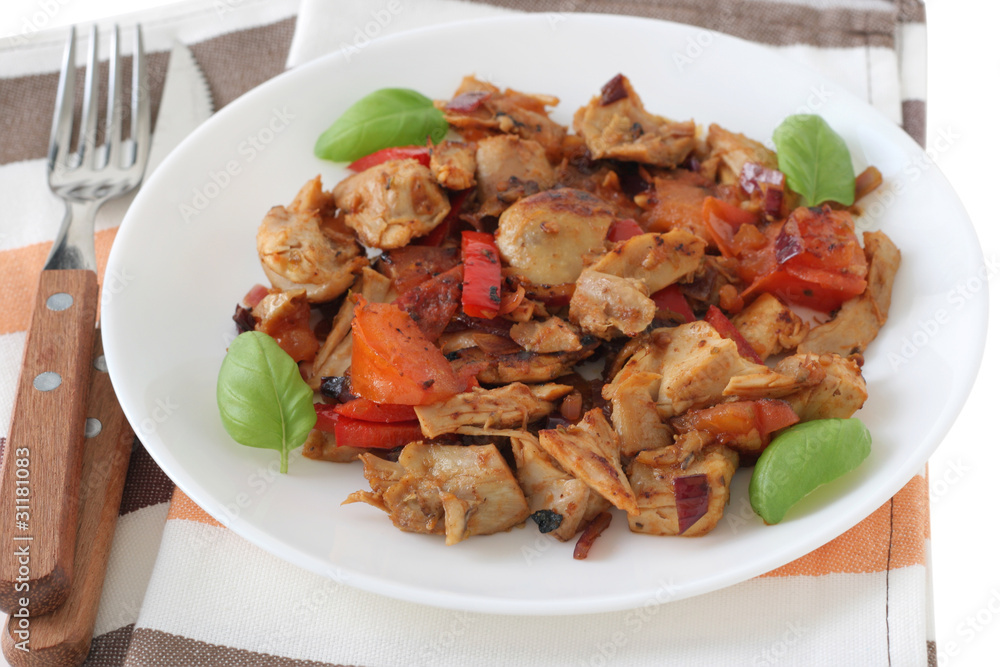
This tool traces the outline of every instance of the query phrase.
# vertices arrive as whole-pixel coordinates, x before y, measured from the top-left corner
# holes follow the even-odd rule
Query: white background
[[[974,666],[1000,664],[1000,494],[1000,438],[986,416],[1000,413],[999,390],[991,385],[1000,371],[1000,358],[995,347],[988,344],[978,382],[960,418],[930,462],[932,552],[936,634],[940,666]],[[981,0],[928,0],[928,149],[958,192],[975,224],[988,266],[1000,261],[1000,217],[996,200],[1000,201],[1000,170],[994,163],[1000,156],[1000,65],[1000,4]],[[25,18],[45,8],[53,9],[48,28],[169,4],[174,0],[4,0],[0,18],[0,36],[19,33]],[[1000,293],[995,275],[990,273],[991,331],[995,331]],[[941,234],[948,234],[949,220],[940,220]],[[939,138],[943,150],[934,150],[935,138]]]

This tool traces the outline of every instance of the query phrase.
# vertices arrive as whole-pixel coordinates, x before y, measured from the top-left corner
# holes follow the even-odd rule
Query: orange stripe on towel
[[[195,503],[179,489],[175,488],[172,496],[168,513],[167,520],[175,519],[193,521],[219,527],[225,527],[221,523],[216,520]]]
[[[766,577],[795,576],[817,576],[835,573],[871,573],[926,563],[925,540],[929,522],[927,480],[921,476],[916,476],[890,500],[856,526],[823,546],[796,560],[761,576]]]
[[[52,246],[51,241],[0,252],[0,283],[3,287],[0,293],[0,335],[28,330],[39,274]],[[98,265],[98,279],[101,283],[112,243],[117,231],[116,227],[97,232],[95,236],[95,247]]]

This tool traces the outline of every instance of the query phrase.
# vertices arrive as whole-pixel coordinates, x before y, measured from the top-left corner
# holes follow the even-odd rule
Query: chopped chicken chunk
[[[719,170],[717,176],[720,182],[724,184],[732,184],[738,181],[744,165],[748,162],[758,163],[769,169],[778,170],[777,155],[761,143],[749,138],[742,134],[728,131],[713,123],[709,127],[706,139],[710,152],[710,158],[720,158]]]
[[[606,341],[619,332],[629,336],[634,336],[642,332],[651,324],[656,312],[655,303],[648,296],[649,290],[641,281],[602,273],[589,268],[582,271],[576,282],[576,288],[570,301],[569,318],[587,332]]]
[[[526,351],[498,354],[489,353],[477,347],[459,350],[448,355],[454,370],[460,374],[465,367],[479,368],[475,376],[479,382],[485,384],[504,384],[514,382],[521,382],[531,384],[548,382],[568,373],[576,363],[590,356],[597,344],[591,344],[576,352],[536,353]]]
[[[344,502],[364,502],[386,511],[397,528],[410,532],[445,535],[447,545],[453,545],[473,535],[486,535],[507,530],[524,521],[530,514],[526,499],[510,469],[494,445],[468,446],[431,444],[416,442],[405,445],[396,462],[387,461],[369,453],[361,454],[365,476],[373,490],[353,492]]]
[[[677,230],[662,234],[650,233],[635,236],[619,243],[589,268],[599,272],[629,279],[639,280],[645,284],[650,294],[654,293],[696,270],[699,266],[704,255],[705,242],[687,231]]]
[[[477,195],[480,205],[479,216],[497,216],[519,199],[551,188],[555,183],[555,172],[546,157],[544,149],[536,142],[509,135],[499,135],[482,139],[477,143],[476,166]]]
[[[260,331],[274,338],[278,345],[297,362],[313,360],[319,347],[316,337],[309,325],[310,315],[310,307],[306,297],[306,289],[297,289],[288,291],[272,290],[251,310],[255,320],[255,330]]]
[[[510,335],[513,341],[530,352],[539,353],[574,352],[584,349],[580,332],[574,327],[561,318],[553,316],[543,320],[531,320],[514,324],[511,328]]]
[[[655,449],[671,445],[673,432],[669,425],[663,423],[656,408],[656,400],[663,375],[651,372],[634,372],[626,365],[627,370],[623,370],[617,377],[614,385],[606,385],[604,390],[605,398],[612,403],[612,422],[621,442],[621,454],[626,455],[633,455],[643,450]]]
[[[647,112],[628,79],[620,75],[607,84],[621,87],[623,95],[608,103],[604,103],[606,96],[597,96],[574,114],[573,127],[584,139],[588,148],[595,159],[608,158],[636,162],[665,167],[674,167],[683,162],[695,146],[695,125],[693,121],[676,122]]]
[[[825,374],[821,381],[784,397],[802,421],[830,418],[848,418],[862,407],[868,396],[865,381],[856,362],[833,354],[816,355],[807,353],[789,356],[776,365],[775,370],[787,375],[801,373],[803,368],[818,364]]]
[[[542,448],[559,463],[562,468],[584,482],[615,506],[630,513],[637,512],[635,497],[620,464],[620,444],[616,434],[605,418],[600,408],[594,408],[585,414],[579,423],[567,427],[561,426],[554,429],[540,430],[539,441]]]
[[[477,387],[437,403],[415,407],[424,437],[433,438],[449,433],[464,433],[467,427],[479,427],[487,429],[498,429],[518,427],[524,428],[527,424],[551,413],[555,406],[553,402],[569,393],[573,388],[564,385],[552,384],[530,386],[520,383],[513,383],[487,390]]]
[[[264,218],[257,231],[257,249],[263,270],[274,287],[282,290],[305,289],[307,299],[314,304],[332,300],[341,294],[353,283],[356,273],[369,264],[352,233],[334,217],[335,205],[331,195],[322,191],[320,178],[316,177],[305,185],[288,207],[274,206]]]
[[[793,349],[800,343],[809,331],[808,324],[804,322],[786,305],[769,293],[764,293],[733,318],[733,323],[739,332],[748,342],[761,359],[765,360],[769,357],[780,352]]]
[[[565,472],[541,447],[536,437],[526,432],[516,437],[512,437],[511,442],[516,464],[516,476],[527,499],[532,513],[544,510],[560,515],[559,526],[547,533],[562,541],[568,541],[599,513],[609,507],[610,503],[582,481]]]
[[[832,320],[810,331],[796,351],[802,353],[835,353],[845,357],[855,354],[863,353],[887,320],[893,283],[900,264],[900,252],[883,232],[864,232],[864,251],[869,264],[868,275],[868,285],[863,293],[845,302]]]
[[[749,373],[766,371],[767,367],[748,361],[739,354],[735,342],[721,336],[710,324],[699,320],[670,329],[657,331],[662,333],[652,339],[659,339],[662,347],[662,380],[657,400],[657,405],[661,418],[666,419],[680,414],[691,408],[707,407],[722,400],[726,388],[733,376]]]
[[[444,141],[430,149],[431,156],[430,169],[438,183],[442,186],[451,190],[465,190],[475,185],[475,174],[476,164],[475,160],[476,150],[475,144],[450,141]]]
[[[604,253],[604,241],[615,216],[614,210],[602,200],[586,191],[567,188],[558,188],[526,197],[513,204],[500,216],[496,240],[502,259],[527,281],[537,284],[550,285],[573,282],[579,276],[587,257]]]
[[[389,249],[405,246],[414,238],[426,235],[444,219],[450,209],[449,199],[438,185],[429,168],[412,159],[386,161],[345,179],[334,188],[333,193],[338,207],[343,210],[345,223],[355,230],[363,243],[370,247]]]
[[[714,528],[722,516],[729,499],[730,483],[738,465],[738,455],[732,450],[722,445],[708,445],[694,453],[685,453],[677,444],[662,449],[640,452],[629,466],[629,478],[636,495],[639,512],[628,517],[630,530],[634,532],[661,535],[703,536]],[[678,500],[678,489],[683,495]]]
[[[550,119],[546,108],[558,104],[558,98],[547,95],[526,94],[510,89],[501,92],[496,86],[469,76],[463,80],[451,101],[437,104],[445,113],[445,119],[468,139],[477,139],[495,132],[512,134],[535,141],[544,147],[549,161],[556,164],[562,157],[562,144],[567,132],[564,127]]]

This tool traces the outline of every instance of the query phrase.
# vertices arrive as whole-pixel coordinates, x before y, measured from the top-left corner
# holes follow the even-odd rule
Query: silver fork
[[[87,425],[86,412],[94,348],[98,298],[93,218],[101,205],[134,189],[142,179],[150,144],[150,105],[140,27],[136,28],[131,103],[130,138],[122,140],[121,65],[118,29],[112,31],[104,143],[98,145],[98,34],[95,26],[90,32],[82,115],[77,149],[71,151],[75,90],[75,30],[71,30],[60,77],[48,156],[48,181],[52,191],[66,201],[66,214],[39,280],[8,439],[0,473],[0,543],[17,547],[0,550],[0,610],[11,612],[27,607],[32,617],[57,609],[69,595],[72,583],[84,437],[95,435],[93,425]],[[16,549],[30,549],[30,567],[25,564],[25,552]]]
[[[118,25],[112,31],[106,118],[105,144],[97,146],[98,100],[97,51],[98,41],[96,25],[91,28],[84,91],[83,110],[77,151],[70,152],[70,144],[73,124],[76,70],[75,65],[75,28],[71,28],[60,79],[48,153],[48,182],[52,191],[66,201],[66,215],[44,269],[85,268],[96,270],[93,223],[97,210],[108,200],[127,194],[141,182],[147,161],[151,137],[149,93],[146,89],[146,66],[140,26],[136,27],[135,47],[132,72],[130,139],[122,142],[121,65]]]

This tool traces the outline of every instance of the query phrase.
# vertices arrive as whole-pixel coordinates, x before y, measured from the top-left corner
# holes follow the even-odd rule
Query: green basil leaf
[[[247,446],[278,450],[281,458],[280,472],[287,473],[288,452],[302,445],[316,421],[316,413],[313,404],[313,392],[302,378],[297,364],[271,337],[261,332],[251,331],[239,335],[230,346],[219,373],[217,385],[217,401],[222,422],[229,435],[239,443]]]
[[[826,201],[832,201],[847,205],[853,204],[855,196],[855,178],[850,154],[845,142],[820,116],[807,114],[791,115],[775,130],[772,137],[777,150],[779,168],[785,175],[790,188],[803,197],[806,206],[815,206]]]
[[[388,88],[375,91],[355,103],[318,138],[313,151],[317,157],[333,161],[353,161],[382,149],[395,146],[414,145],[424,145],[429,136],[434,144],[440,142],[448,131],[448,124],[442,112],[433,106],[433,101],[412,89]]]
[[[809,421],[797,424],[781,432],[764,450],[754,467],[749,487],[751,508],[769,524],[779,523],[790,508],[815,489],[858,467],[867,457],[871,450],[872,437],[865,425],[858,418],[838,419],[833,418]]]

